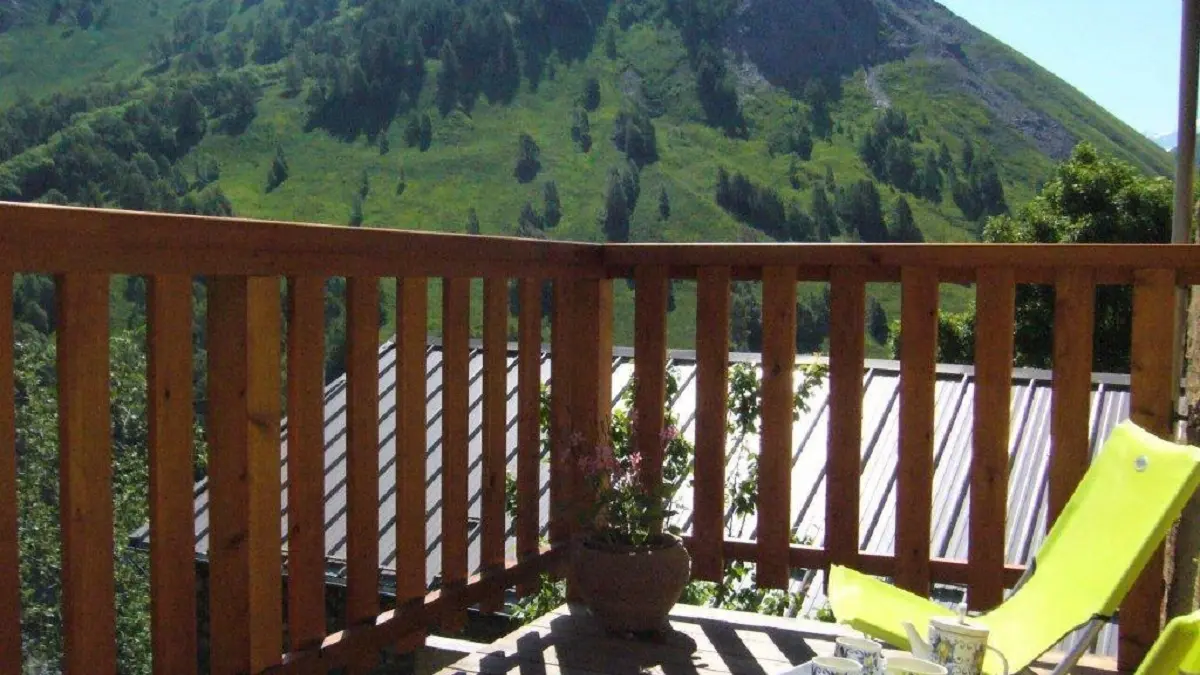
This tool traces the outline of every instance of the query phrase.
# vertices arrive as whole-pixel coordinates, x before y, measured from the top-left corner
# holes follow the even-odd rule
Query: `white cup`
[[[948,675],[948,671],[945,667],[929,661],[909,656],[894,656],[886,659],[886,674],[891,675]]]
[[[834,656],[852,660],[863,666],[863,675],[883,675],[885,671],[881,644],[872,640],[853,637],[838,637],[835,642]]]
[[[863,671],[863,667],[858,663],[849,659],[837,657],[818,657],[811,660],[812,667],[811,671],[812,675],[862,675]]]

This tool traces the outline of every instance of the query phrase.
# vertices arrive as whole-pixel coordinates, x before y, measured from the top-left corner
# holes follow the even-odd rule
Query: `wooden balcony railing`
[[[119,274],[149,277],[148,350],[152,635],[155,673],[196,672],[196,615],[193,541],[191,277],[207,278],[211,662],[212,673],[315,672],[345,664],[361,672],[382,647],[417,646],[431,627],[461,627],[467,607],[497,610],[506,588],[528,589],[541,573],[559,570],[574,526],[551,506],[550,546],[538,544],[540,285],[553,283],[551,420],[554,439],[572,431],[597,439],[611,399],[612,279],[635,280],[635,371],[643,453],[653,469],[662,470],[658,431],[665,406],[668,284],[673,279],[696,279],[701,316],[696,340],[698,387],[692,551],[695,577],[716,580],[728,558],[757,561],[759,584],[782,588],[792,568],[848,564],[924,594],[934,582],[965,584],[976,609],[995,605],[1022,570],[1004,562],[1015,287],[1023,283],[1051,284],[1057,289],[1049,511],[1056,515],[1087,466],[1093,293],[1099,283],[1133,286],[1132,417],[1142,425],[1168,435],[1172,421],[1176,289],[1200,280],[1200,246],[820,245],[593,245],[0,204],[0,675],[21,673],[12,343],[11,274],[30,272],[56,275],[65,661],[67,673],[116,673],[108,359],[110,276]],[[975,416],[968,561],[931,558],[935,351],[939,283],[974,283],[978,306],[976,408],[990,413]],[[868,281],[902,284],[901,424],[895,556],[861,554],[858,518],[866,290]],[[830,422],[824,546],[790,544],[790,476],[796,288],[800,280],[831,284]],[[726,540],[724,530],[726,388],[731,280],[759,280],[763,290],[763,382],[757,537],[754,541]],[[326,635],[323,521],[323,281],[347,276],[348,477],[346,629]],[[381,613],[378,590],[378,298],[383,277],[397,281],[397,607]],[[425,352],[430,278],[441,280],[444,381],[442,400],[442,586],[425,592]],[[468,577],[468,349],[472,278],[483,278],[482,574]],[[517,561],[504,557],[506,285],[518,284]],[[1121,609],[1121,662],[1135,664],[1158,632],[1163,580],[1156,560]],[[288,557],[280,555],[280,423],[284,399],[288,414]],[[550,503],[586,497],[551,441]],[[288,642],[284,643],[282,574],[287,569]]]

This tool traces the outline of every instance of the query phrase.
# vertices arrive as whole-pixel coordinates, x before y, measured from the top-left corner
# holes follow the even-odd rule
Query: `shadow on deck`
[[[646,672],[664,675],[776,675],[817,655],[831,654],[835,637],[856,634],[842,625],[680,605],[671,612],[672,631],[654,640],[634,640],[608,634],[580,607],[565,605],[489,645],[481,645],[439,675],[479,674],[496,675],[639,675]],[[1109,674],[1117,672],[1113,659],[1091,658],[1072,671],[1078,675]],[[1048,673],[1054,664],[1052,658],[1025,672]]]

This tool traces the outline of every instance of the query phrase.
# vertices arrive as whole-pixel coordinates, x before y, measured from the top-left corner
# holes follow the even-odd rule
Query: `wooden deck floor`
[[[854,634],[846,627],[833,624],[679,605],[671,614],[672,631],[656,641],[640,641],[606,634],[582,608],[564,605],[537,621],[471,653],[443,671],[441,675],[487,674],[492,675],[636,675],[647,673],[666,675],[774,675],[819,655],[831,654],[836,636]],[[1092,659],[1073,671],[1079,675],[1117,672],[1112,660]],[[1051,662],[1036,665],[1033,673],[1049,673]]]

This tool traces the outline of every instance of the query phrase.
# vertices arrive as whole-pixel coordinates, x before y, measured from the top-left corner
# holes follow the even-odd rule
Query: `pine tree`
[[[590,77],[586,80],[580,102],[585,110],[590,111],[596,110],[600,104],[601,100],[601,92],[599,82],[596,77]]]
[[[604,206],[600,215],[600,224],[606,236],[606,241],[613,242],[627,242],[629,238],[630,216],[630,209],[626,197],[626,192],[621,179],[620,172],[615,168],[610,171],[605,193]]]
[[[538,215],[531,202],[527,201],[523,206],[518,221],[519,232],[524,236],[531,236],[533,233],[542,229],[542,218]]]
[[[556,227],[562,219],[562,209],[557,186],[555,181],[551,180],[545,183],[543,191],[544,211],[544,224],[546,229],[550,229]]]
[[[658,209],[659,208],[660,219],[664,221],[670,219],[671,209],[669,196],[665,187],[660,190]]]
[[[475,208],[473,207],[469,209],[466,226],[466,233],[472,235],[479,235],[481,231],[480,224]]]
[[[419,148],[421,152],[425,152],[430,148],[432,141],[432,123],[431,118],[428,113],[423,113],[420,120],[419,133]]]
[[[362,225],[364,220],[363,207],[363,199],[356,194],[352,202],[350,215],[348,223],[350,227],[358,227]]]
[[[282,146],[277,145],[275,156],[268,174],[266,188],[266,192],[270,193],[288,179],[289,169]]]
[[[518,153],[514,173],[520,183],[530,182],[537,174],[540,169],[540,149],[532,137],[528,133],[520,132],[518,139]]]
[[[366,200],[370,190],[370,182],[369,175],[366,169],[362,169],[360,176],[358,194],[359,199]]]
[[[459,98],[460,74],[461,67],[457,54],[452,43],[447,39],[443,44],[439,53],[439,59],[442,65],[437,74],[435,99],[439,112],[444,116],[449,114],[454,108]]]
[[[617,58],[618,54],[615,31],[614,27],[610,25],[607,29],[605,36],[605,52],[608,59],[612,60]]]
[[[890,336],[890,330],[887,319],[886,313],[881,305],[876,299],[872,297],[869,302],[867,322],[867,328],[868,334],[874,342],[880,345],[886,345]]]
[[[897,199],[892,211],[889,226],[889,239],[894,242],[919,243],[924,241],[922,233],[917,226],[910,206],[906,198],[902,196]]]
[[[402,167],[399,172],[399,177],[395,192],[396,195],[398,196],[402,195],[405,191],[407,186],[405,172]]]
[[[386,155],[390,150],[390,143],[388,135],[385,130],[385,132],[381,134],[379,141],[379,151],[380,155]]]
[[[817,230],[818,241],[830,241],[834,235],[839,234],[839,229],[837,215],[829,201],[826,191],[819,185],[814,188],[811,197],[810,211]]]
[[[288,58],[285,68],[285,84],[284,95],[288,97],[293,97],[299,94],[303,88],[303,74],[295,57]]]

